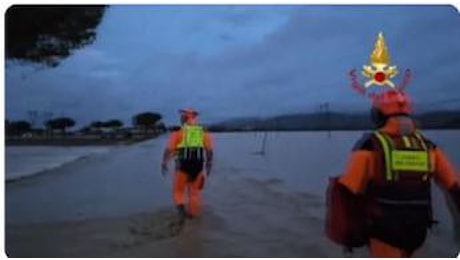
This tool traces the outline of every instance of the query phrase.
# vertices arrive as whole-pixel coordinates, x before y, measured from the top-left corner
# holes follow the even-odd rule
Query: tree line
[[[132,118],[132,126],[146,133],[155,129],[166,130],[165,125],[161,122],[162,116],[161,114],[153,112],[144,112],[134,115]],[[66,130],[76,125],[76,121],[69,117],[57,117],[43,122],[44,129],[51,132],[58,131],[62,133],[66,133]],[[44,130],[42,129],[33,129],[32,123],[25,120],[13,121],[6,120],[5,123],[6,135],[21,135],[36,130]],[[123,121],[116,119],[111,119],[106,121],[92,121],[89,125],[82,127],[79,131],[83,133],[89,133],[93,129],[100,130],[104,128],[115,130],[121,129],[124,125]]]

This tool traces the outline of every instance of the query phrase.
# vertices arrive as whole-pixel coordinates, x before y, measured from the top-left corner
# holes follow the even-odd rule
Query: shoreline
[[[18,176],[19,177],[9,178],[5,177],[5,184],[21,183],[26,180],[38,178],[48,174],[56,172],[71,166],[80,164],[91,159],[91,155],[83,155],[68,161],[66,161],[56,166],[51,167],[38,170],[34,171],[31,173],[26,174]]]

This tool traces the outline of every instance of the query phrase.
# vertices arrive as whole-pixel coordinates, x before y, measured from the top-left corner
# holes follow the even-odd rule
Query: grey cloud
[[[460,96],[456,83],[460,67],[460,26],[458,13],[448,7],[390,6],[350,6],[346,7],[328,6],[300,6],[276,29],[263,37],[261,41],[252,44],[232,45],[215,55],[209,56],[194,52],[173,52],[148,49],[147,39],[129,52],[113,57],[116,53],[99,45],[93,48],[102,52],[91,53],[79,63],[94,70],[92,75],[101,76],[105,73],[106,77],[79,78],[78,73],[71,71],[72,66],[64,67],[60,73],[68,73],[65,77],[53,76],[45,83],[66,84],[67,91],[60,91],[59,86],[48,86],[45,93],[36,96],[45,101],[47,96],[61,99],[68,103],[53,104],[71,109],[88,120],[88,114],[94,118],[120,115],[128,120],[131,114],[149,109],[163,113],[169,123],[177,123],[177,108],[192,106],[202,111],[202,120],[207,121],[239,116],[271,115],[292,112],[306,112],[314,110],[323,102],[330,102],[333,109],[344,110],[354,110],[368,108],[368,100],[360,96],[351,89],[347,73],[352,68],[360,69],[367,62],[379,30],[384,32],[393,62],[402,70],[409,66],[414,74],[408,91],[421,106],[430,102]],[[261,20],[261,15],[272,16],[260,11],[255,13],[237,11],[222,15],[222,19],[235,24]],[[9,110],[16,110],[26,105],[20,101],[23,89],[7,97]],[[215,35],[233,37],[233,31],[216,33],[212,31]],[[78,104],[72,103],[75,97],[80,97]],[[31,104],[39,101],[29,98]],[[99,105],[97,99],[105,101]]]

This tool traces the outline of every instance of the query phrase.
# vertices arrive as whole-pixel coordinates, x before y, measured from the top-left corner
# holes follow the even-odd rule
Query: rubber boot
[[[182,204],[181,204],[177,206],[178,215],[179,219],[179,223],[182,224],[185,222],[187,215],[187,213],[184,205]]]

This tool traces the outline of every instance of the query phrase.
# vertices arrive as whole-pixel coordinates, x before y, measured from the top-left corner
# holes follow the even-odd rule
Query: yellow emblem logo
[[[397,66],[390,66],[390,56],[387,47],[385,43],[384,37],[382,32],[380,32],[377,38],[374,49],[370,57],[370,65],[363,65],[362,75],[371,79],[364,83],[364,87],[368,88],[373,85],[383,86],[387,86],[392,88],[396,88],[395,84],[390,80],[398,74]]]

